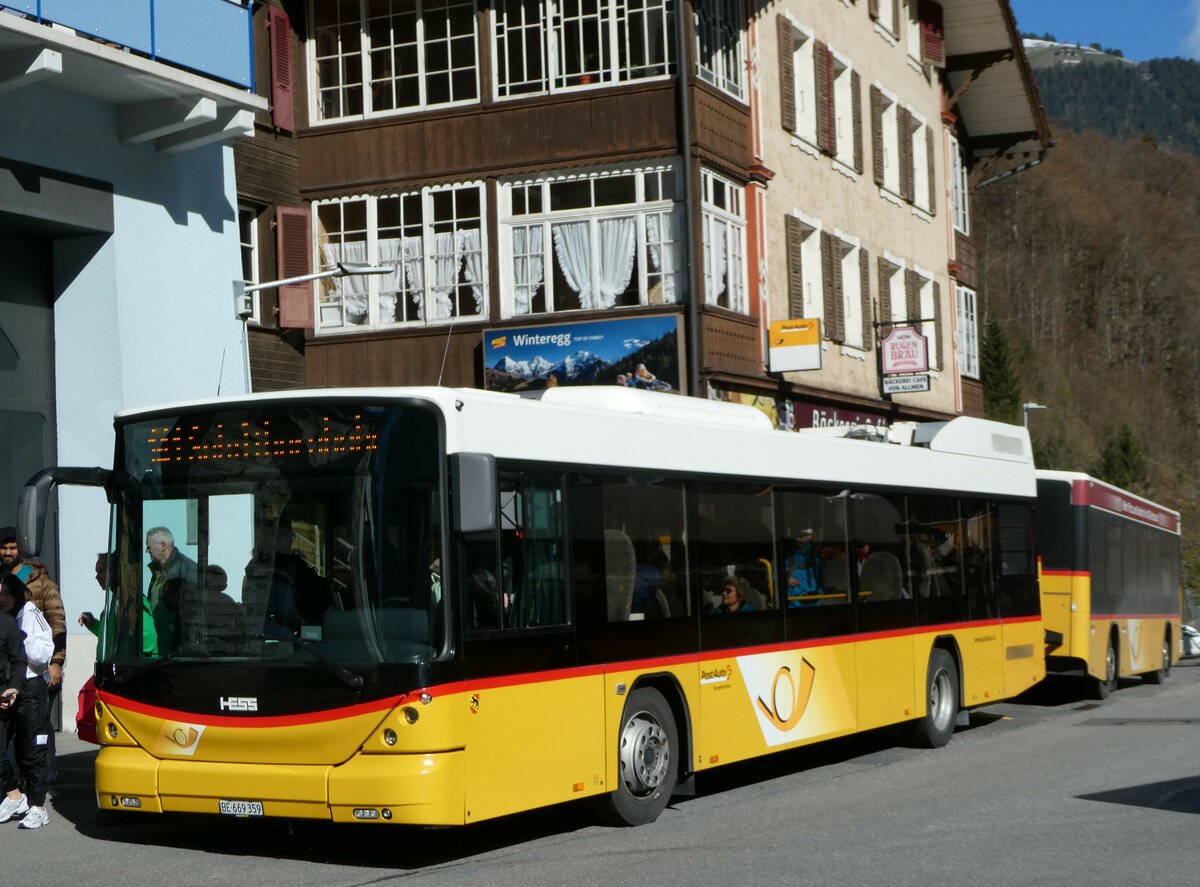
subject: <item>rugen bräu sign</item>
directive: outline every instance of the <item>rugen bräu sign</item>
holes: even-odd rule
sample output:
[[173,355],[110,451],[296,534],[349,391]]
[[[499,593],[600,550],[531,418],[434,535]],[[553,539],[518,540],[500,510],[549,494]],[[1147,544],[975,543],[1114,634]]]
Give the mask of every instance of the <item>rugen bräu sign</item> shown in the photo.
[[923,373],[929,371],[927,338],[912,327],[906,325],[893,328],[881,342],[881,372],[885,375],[900,373]]

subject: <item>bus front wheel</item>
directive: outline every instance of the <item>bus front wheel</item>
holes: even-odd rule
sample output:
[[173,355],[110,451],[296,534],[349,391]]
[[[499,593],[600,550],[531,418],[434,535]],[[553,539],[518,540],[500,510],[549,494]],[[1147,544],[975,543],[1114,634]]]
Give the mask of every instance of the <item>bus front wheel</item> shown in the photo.
[[1143,679],[1146,683],[1153,684],[1162,684],[1164,680],[1169,674],[1171,666],[1171,651],[1170,636],[1169,633],[1164,636],[1162,652],[1162,664],[1161,668],[1144,674]]
[[640,825],[653,822],[667,805],[676,786],[679,764],[677,757],[679,746],[677,730],[671,710],[662,694],[654,688],[644,687],[633,691],[625,705],[618,740],[619,776],[615,790],[607,796],[604,818],[618,825]]
[[940,748],[948,743],[954,730],[959,704],[959,684],[958,671],[953,657],[946,651],[935,647],[931,652],[928,669],[926,699],[928,708],[926,715],[913,725],[913,738],[915,743],[927,748]]
[[1093,678],[1093,696],[1100,701],[1106,699],[1117,685],[1118,673],[1118,663],[1115,645],[1110,637],[1107,647],[1105,661],[1105,678]]

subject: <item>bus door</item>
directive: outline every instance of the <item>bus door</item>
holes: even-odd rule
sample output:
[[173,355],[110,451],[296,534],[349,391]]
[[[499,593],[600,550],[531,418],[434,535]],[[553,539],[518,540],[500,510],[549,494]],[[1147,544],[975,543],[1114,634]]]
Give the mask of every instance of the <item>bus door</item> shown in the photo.
[[462,648],[467,699],[467,822],[570,799],[578,784],[602,786],[604,773],[602,677],[598,675],[580,675],[569,594],[563,477],[552,472],[500,471],[498,523],[492,532],[464,538],[458,582],[464,631]]
[[[857,607],[859,636],[856,645],[859,729],[868,729],[905,720],[919,715],[916,708],[917,683],[914,679],[914,629],[918,622],[906,542],[906,504],[903,496],[855,493],[849,497],[851,549],[850,580]],[[919,682],[924,683],[924,668]]]

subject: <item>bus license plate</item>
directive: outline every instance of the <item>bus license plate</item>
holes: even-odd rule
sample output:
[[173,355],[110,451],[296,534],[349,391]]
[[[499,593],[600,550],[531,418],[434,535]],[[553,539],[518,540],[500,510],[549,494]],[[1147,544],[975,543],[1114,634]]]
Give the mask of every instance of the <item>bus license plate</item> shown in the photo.
[[220,814],[244,817],[251,816],[264,816],[262,803],[257,801],[223,800],[219,800],[219,810]]

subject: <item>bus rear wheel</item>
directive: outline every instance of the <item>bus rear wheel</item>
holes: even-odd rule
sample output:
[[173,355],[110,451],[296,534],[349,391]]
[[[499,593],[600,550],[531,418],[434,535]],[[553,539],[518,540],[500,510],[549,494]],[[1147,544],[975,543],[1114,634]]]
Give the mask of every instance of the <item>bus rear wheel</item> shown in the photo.
[[653,822],[667,805],[675,788],[678,775],[677,755],[679,747],[677,730],[671,710],[661,693],[653,688],[638,688],[629,696],[624,709],[618,740],[619,776],[615,790],[607,796],[606,806],[602,812],[605,819],[615,824],[635,826]]
[[959,678],[954,659],[948,652],[940,648],[934,648],[931,652],[927,676],[926,702],[928,707],[926,715],[913,725],[912,735],[914,743],[923,747],[938,748],[945,746],[953,734],[959,706]]
[[1164,636],[1162,654],[1162,664],[1161,668],[1147,673],[1143,675],[1143,680],[1149,684],[1162,684],[1164,680],[1169,674],[1171,666],[1171,651],[1170,636],[1169,633]]
[[1110,637],[1107,647],[1105,662],[1105,678],[1092,678],[1093,684],[1092,688],[1094,698],[1101,700],[1107,699],[1117,684],[1118,672],[1118,663],[1115,645]]

